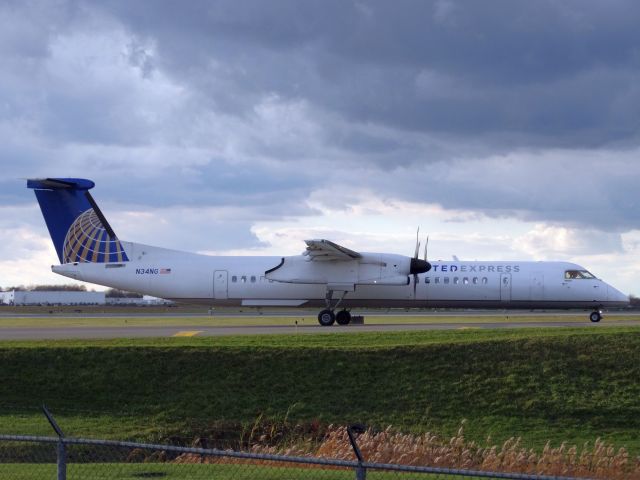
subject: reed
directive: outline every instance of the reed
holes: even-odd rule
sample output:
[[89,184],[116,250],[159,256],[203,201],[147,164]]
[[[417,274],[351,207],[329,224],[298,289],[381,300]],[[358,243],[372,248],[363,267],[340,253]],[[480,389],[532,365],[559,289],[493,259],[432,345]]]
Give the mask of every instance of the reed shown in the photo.
[[[563,443],[554,448],[549,441],[541,451],[525,448],[518,437],[510,438],[500,445],[492,444],[489,438],[484,445],[464,438],[464,422],[453,437],[447,439],[429,432],[420,435],[406,434],[389,427],[381,431],[368,430],[357,437],[358,444],[367,462],[502,472],[611,479],[640,480],[640,457],[632,458],[624,448],[617,448],[597,438],[593,444],[586,442],[580,448]],[[286,446],[275,446],[262,443],[265,439],[259,439],[249,448],[252,453],[290,455],[347,460],[354,460],[355,456],[349,441],[346,427],[331,425],[319,444],[309,440]],[[188,454],[175,459],[175,463],[248,463],[273,466],[290,466],[285,463],[240,460],[220,457],[204,457]]]

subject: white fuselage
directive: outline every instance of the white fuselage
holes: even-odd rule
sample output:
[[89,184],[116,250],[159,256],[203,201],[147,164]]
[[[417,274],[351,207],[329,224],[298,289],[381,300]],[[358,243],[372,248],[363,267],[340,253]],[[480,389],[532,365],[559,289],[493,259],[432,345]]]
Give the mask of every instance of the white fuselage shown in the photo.
[[[416,276],[418,282],[414,286],[414,275],[408,276],[408,283],[393,285],[376,284],[375,280],[343,288],[347,292],[341,305],[345,307],[384,307],[423,308],[427,307],[502,308],[562,308],[594,309],[627,305],[628,297],[600,279],[566,279],[567,270],[582,270],[581,266],[564,262],[498,262],[434,261],[430,271]],[[321,279],[313,283],[298,283],[269,279],[265,272],[274,269],[284,262],[282,257],[222,256],[209,256],[176,251],[138,244],[122,242],[131,261],[119,263],[70,263],[51,267],[54,272],[79,280],[187,303],[196,303],[214,306],[250,306],[323,307],[327,294],[328,282]],[[301,260],[299,256],[285,257],[292,264]],[[331,288],[338,294],[342,293],[339,285]],[[374,257],[379,254],[366,254]]]

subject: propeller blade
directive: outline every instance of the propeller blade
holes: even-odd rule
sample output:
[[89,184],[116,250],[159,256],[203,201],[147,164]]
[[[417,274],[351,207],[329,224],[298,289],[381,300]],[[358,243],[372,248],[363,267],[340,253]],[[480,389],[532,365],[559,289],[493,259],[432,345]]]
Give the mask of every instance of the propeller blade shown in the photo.
[[429,238],[429,236],[427,236],[424,249],[424,261],[427,261],[427,253]]
[[413,258],[418,258],[420,244],[419,239],[419,227],[418,227],[416,235],[416,246],[414,256]]

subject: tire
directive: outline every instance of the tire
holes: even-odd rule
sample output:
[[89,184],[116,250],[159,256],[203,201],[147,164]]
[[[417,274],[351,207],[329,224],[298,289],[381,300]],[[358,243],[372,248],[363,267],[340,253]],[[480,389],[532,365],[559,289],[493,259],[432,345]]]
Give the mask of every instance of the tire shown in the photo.
[[590,314],[590,321],[594,323],[600,322],[600,321],[602,318],[601,312],[595,311]]
[[350,323],[351,319],[351,313],[346,310],[342,310],[337,313],[336,318],[336,322],[340,325],[347,325]]
[[318,321],[321,326],[330,326],[334,324],[335,320],[335,316],[334,312],[328,309],[326,309],[321,311],[318,315]]

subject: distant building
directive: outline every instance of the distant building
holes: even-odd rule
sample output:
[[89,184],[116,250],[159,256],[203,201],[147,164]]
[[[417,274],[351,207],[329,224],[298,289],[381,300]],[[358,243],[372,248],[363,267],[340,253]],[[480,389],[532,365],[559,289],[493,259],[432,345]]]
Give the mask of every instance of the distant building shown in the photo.
[[0,292],[0,304],[9,305],[127,305],[138,306],[161,305],[173,305],[174,302],[160,298],[148,296],[140,297],[106,297],[106,292],[66,291],[39,291],[16,291]]
[[111,305],[145,305],[143,306],[152,305],[170,305],[174,304],[174,302],[160,298],[159,298],[146,295],[142,297],[106,297],[106,304]]
[[105,305],[105,292],[68,291],[16,291],[14,292],[2,292],[5,293],[11,293],[13,296],[12,302],[6,302],[15,305]]
[[9,291],[5,292],[0,292],[0,304],[11,305],[15,304],[14,303],[14,291]]
[[150,296],[148,295],[144,295],[142,299],[144,305],[175,305],[175,302],[173,301],[157,297]]

